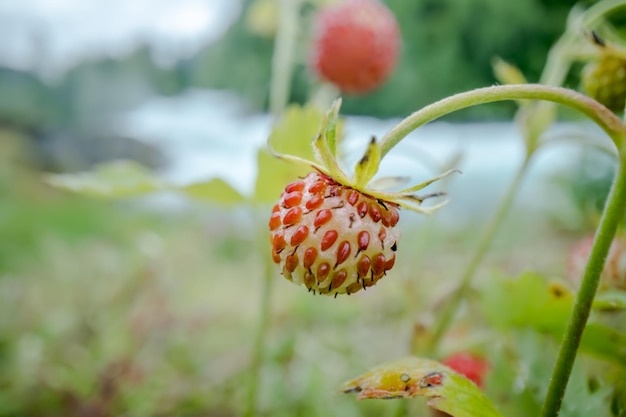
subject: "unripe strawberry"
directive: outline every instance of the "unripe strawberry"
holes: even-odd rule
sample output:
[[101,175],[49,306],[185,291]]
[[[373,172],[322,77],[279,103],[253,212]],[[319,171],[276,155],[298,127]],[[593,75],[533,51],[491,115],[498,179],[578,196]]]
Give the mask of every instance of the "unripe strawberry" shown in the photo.
[[[615,238],[610,247],[601,276],[599,289],[626,289],[626,244],[621,238]],[[580,286],[581,281],[590,255],[594,240],[594,235],[583,238],[575,243],[570,250],[568,256],[566,270],[566,275],[569,281],[576,287]]]
[[624,109],[626,102],[626,59],[605,53],[601,57],[599,61],[589,63],[584,67],[582,77],[582,87],[587,94],[614,112],[621,113]]
[[489,364],[485,359],[467,352],[459,352],[449,356],[441,361],[443,363],[458,373],[463,375],[475,383],[478,387],[482,388],[484,383],[484,378],[489,368]]
[[399,207],[423,214],[431,214],[445,205],[447,201],[428,207],[421,207],[424,200],[445,195],[439,192],[420,196],[416,192],[439,180],[460,171],[453,169],[415,185],[397,190],[409,180],[405,177],[386,177],[374,179],[385,151],[373,136],[363,155],[356,164],[352,175],[345,173],[337,159],[337,128],[339,107],[342,100],[337,100],[322,120],[320,131],[313,141],[316,162],[299,156],[279,153],[273,150],[271,136],[268,143],[273,154],[284,161],[315,169],[303,179],[288,184],[271,213],[269,224],[273,261],[278,264],[284,276],[294,283],[302,284],[315,293],[333,295],[354,293],[373,285],[384,276],[395,265],[398,235]]
[[399,28],[395,17],[385,5],[376,0],[349,0],[320,9],[314,23],[314,40],[310,59],[312,68],[318,76],[334,84],[344,93],[367,93],[377,88],[385,81],[396,66],[401,43]]
[[399,209],[392,203],[387,203],[364,194],[352,188],[340,184],[328,176],[317,172],[312,172],[303,179],[293,182],[286,186],[278,204],[274,206],[269,223],[273,259],[280,267],[285,278],[297,284],[303,284],[311,291],[329,295],[354,293],[373,285],[385,275],[394,265],[399,234],[395,227],[399,219]]

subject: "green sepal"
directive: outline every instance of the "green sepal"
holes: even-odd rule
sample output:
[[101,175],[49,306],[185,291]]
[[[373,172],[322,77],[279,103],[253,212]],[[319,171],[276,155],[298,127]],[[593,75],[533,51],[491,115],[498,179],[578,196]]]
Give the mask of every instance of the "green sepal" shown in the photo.
[[322,133],[326,141],[329,150],[332,156],[336,158],[337,154],[337,133],[339,117],[339,113],[342,102],[342,98],[337,98],[339,99],[334,100],[326,116],[326,125],[324,131]]
[[313,149],[317,159],[325,169],[324,172],[339,182],[345,185],[350,185],[349,179],[340,166],[337,159],[337,142],[338,136],[337,132],[339,127],[339,112],[341,104],[341,98],[335,100],[328,111],[323,118],[318,134],[313,142]]
[[417,397],[423,397],[428,400],[427,404],[435,409],[446,413],[453,417],[502,417],[494,405],[485,395],[476,384],[441,363],[432,360],[414,357],[409,357],[399,360],[384,364],[362,375],[343,384],[339,389],[345,393],[358,393],[357,399],[407,399]]
[[369,188],[376,190],[384,190],[401,187],[408,183],[410,181],[410,177],[404,176],[397,176],[393,177],[383,177],[372,180],[369,184]]
[[370,142],[362,158],[357,163],[355,167],[354,180],[354,184],[361,189],[365,187],[378,171],[382,157],[382,153],[379,145],[377,142],[375,137],[372,137]]
[[397,193],[406,194],[412,193],[422,189],[433,183],[438,181],[454,173],[463,173],[457,169],[451,169],[435,177],[428,179],[428,180],[414,186],[403,189]]

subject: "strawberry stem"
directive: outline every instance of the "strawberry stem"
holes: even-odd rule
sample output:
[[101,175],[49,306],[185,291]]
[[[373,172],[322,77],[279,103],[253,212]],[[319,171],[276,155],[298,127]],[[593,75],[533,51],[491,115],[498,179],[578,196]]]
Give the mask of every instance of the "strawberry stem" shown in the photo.
[[569,89],[538,84],[522,84],[520,85],[504,85],[481,88],[457,94],[440,100],[421,109],[409,116],[385,134],[380,143],[382,157],[386,154],[412,131],[423,125],[453,112],[477,105],[491,103],[500,101],[525,99],[549,101],[565,105],[577,110],[586,115],[598,124],[615,141],[617,148],[622,148],[622,134],[626,129],[616,115],[596,101],[584,95]]

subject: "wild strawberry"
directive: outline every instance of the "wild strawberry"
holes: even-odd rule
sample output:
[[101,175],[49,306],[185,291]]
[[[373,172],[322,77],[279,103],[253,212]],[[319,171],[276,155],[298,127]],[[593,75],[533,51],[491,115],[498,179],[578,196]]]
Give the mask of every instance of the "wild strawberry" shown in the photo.
[[278,203],[273,208],[269,221],[272,260],[280,266],[282,274],[292,282],[304,285],[315,293],[334,295],[346,293],[350,294],[373,285],[379,280],[394,266],[399,234],[396,228],[399,218],[399,208],[403,207],[420,213],[429,214],[446,204],[446,202],[430,207],[419,207],[427,197],[441,196],[441,192],[419,197],[415,192],[455,171],[455,169],[417,185],[394,192],[380,190],[380,183],[397,186],[400,178],[387,178],[377,180],[379,187],[369,183],[377,172],[383,153],[373,137],[364,155],[356,165],[354,175],[350,178],[340,167],[336,157],[336,126],[340,102],[337,101],[322,123],[321,131],[313,143],[318,162],[309,161],[293,155],[278,154],[270,148],[278,158],[311,167],[315,170],[303,178],[286,185]]
[[[610,247],[601,276],[600,286],[599,289],[626,289],[626,242],[619,238],[615,238]],[[580,285],[591,251],[595,237],[592,235],[584,238],[575,243],[570,250],[567,259],[566,276],[571,283],[576,287]]]
[[614,112],[621,113],[624,109],[626,102],[626,60],[621,58],[608,55],[604,55],[599,61],[587,64],[583,70],[582,87],[587,94]]
[[581,84],[583,89],[588,95],[604,105],[614,112],[619,113],[623,112],[626,104],[626,51],[614,45],[608,44],[596,34],[592,32],[591,40],[598,49],[599,52],[597,61],[590,62],[583,68]]
[[489,368],[489,364],[485,359],[467,352],[459,352],[449,356],[441,361],[443,363],[458,373],[463,375],[475,383],[478,387],[482,388],[484,383],[485,376]]
[[395,227],[399,219],[399,213],[395,205],[378,200],[349,187],[344,186],[323,174],[313,171],[303,179],[293,182],[286,186],[278,204],[274,208],[269,223],[271,232],[272,254],[274,262],[280,265],[283,276],[298,284],[304,284],[308,289],[324,294],[354,293],[373,285],[394,265],[399,234]]
[[398,58],[401,42],[398,24],[394,15],[385,5],[376,0],[349,0],[320,9],[315,18],[313,47],[310,59],[312,68],[318,76],[334,84],[344,93],[367,93],[379,87],[388,77],[395,67]]

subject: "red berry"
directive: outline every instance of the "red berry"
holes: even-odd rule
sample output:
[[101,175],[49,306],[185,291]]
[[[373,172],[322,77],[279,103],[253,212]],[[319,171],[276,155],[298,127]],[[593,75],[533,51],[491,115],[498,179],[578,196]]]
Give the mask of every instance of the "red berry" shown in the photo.
[[483,386],[485,375],[489,368],[489,363],[484,359],[467,352],[459,352],[445,358],[441,362],[458,373],[463,375],[475,383],[478,387],[482,388]]
[[[383,219],[399,219],[398,208],[391,202],[382,202],[349,187],[341,185],[326,175],[315,172],[305,178],[287,186],[271,216],[270,229],[272,248],[272,258],[280,267],[284,276],[295,283],[304,284],[309,290],[332,295],[356,292],[374,284],[386,274],[394,265],[399,233],[389,222],[381,223]],[[321,203],[309,204],[312,200],[317,201],[321,198]],[[294,192],[301,194],[296,200],[293,196]],[[292,206],[293,201],[299,201],[298,205]]]
[[315,17],[314,28],[314,38],[311,59],[313,70],[322,78],[334,84],[344,93],[367,93],[377,88],[388,78],[397,63],[401,42],[400,32],[396,18],[384,4],[376,0],[349,0],[322,8]]

